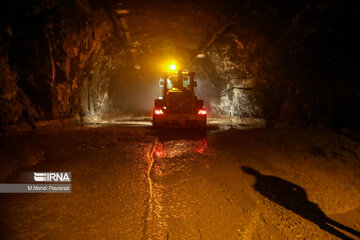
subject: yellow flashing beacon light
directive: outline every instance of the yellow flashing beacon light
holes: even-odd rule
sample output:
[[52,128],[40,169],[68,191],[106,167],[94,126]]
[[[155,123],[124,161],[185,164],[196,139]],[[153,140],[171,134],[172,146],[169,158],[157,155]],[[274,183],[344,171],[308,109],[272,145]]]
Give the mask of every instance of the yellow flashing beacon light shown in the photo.
[[171,64],[169,67],[171,68],[169,69],[173,71],[176,70],[176,65],[174,64]]

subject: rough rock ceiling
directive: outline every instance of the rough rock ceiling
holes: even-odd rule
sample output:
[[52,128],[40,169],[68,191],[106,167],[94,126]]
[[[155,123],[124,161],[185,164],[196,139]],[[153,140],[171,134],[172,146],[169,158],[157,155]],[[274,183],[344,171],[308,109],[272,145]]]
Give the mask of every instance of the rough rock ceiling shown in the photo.
[[[174,59],[184,67],[190,62],[189,68],[196,71],[199,83],[198,94],[206,100],[212,113],[266,118],[270,123],[282,120],[309,125],[336,125],[359,126],[354,119],[360,115],[358,108],[360,98],[355,61],[359,49],[353,27],[357,9],[343,3],[332,1],[296,1],[292,2],[278,1],[255,2],[251,1],[224,1],[186,0],[182,1],[158,0],[145,1],[77,0],[66,1],[54,0],[31,1],[18,0],[5,2],[1,12],[0,36],[1,84],[0,112],[2,124],[11,124],[23,121],[32,122],[39,119],[66,118],[78,115],[100,114],[108,112],[145,111],[151,108],[153,98],[158,92],[157,82],[166,62]],[[115,10],[120,8],[131,11],[126,18],[133,46],[129,46],[121,21]],[[194,56],[206,46],[205,57],[191,62]],[[219,31],[228,23],[230,18],[232,22],[224,31]],[[222,34],[214,35],[218,31]]]

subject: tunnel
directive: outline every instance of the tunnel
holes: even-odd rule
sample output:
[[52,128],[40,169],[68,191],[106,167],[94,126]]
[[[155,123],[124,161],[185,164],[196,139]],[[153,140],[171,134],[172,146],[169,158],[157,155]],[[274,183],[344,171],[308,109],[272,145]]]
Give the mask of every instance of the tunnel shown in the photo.
[[[49,219],[60,213],[40,207],[54,195],[39,194],[39,199],[31,194],[0,193],[0,208],[4,218],[0,222],[0,239],[89,239],[98,237],[103,239],[174,239],[295,239],[300,236],[304,239],[359,239],[360,188],[360,87],[358,63],[359,41],[356,24],[359,13],[358,7],[349,2],[326,0],[304,1],[160,0],[5,0],[0,10],[0,184],[24,184],[23,175],[28,172],[69,172],[73,175],[71,201],[60,194],[53,198],[62,214],[57,221]],[[201,110],[208,116],[205,132],[170,128],[160,131],[152,127],[157,102],[164,97],[164,72],[168,71],[171,63],[181,72],[195,74],[195,97],[204,101]],[[118,217],[112,214],[104,215],[106,227],[96,220],[101,218],[102,206],[111,205],[108,199],[117,199],[117,193],[100,191],[103,195],[93,193],[86,180],[92,172],[97,176],[95,181],[112,188],[115,180],[126,203],[116,203]],[[93,207],[94,215],[79,207],[73,218],[80,222],[79,227],[64,219],[73,217],[62,204]],[[23,216],[34,214],[37,208],[39,216],[33,223],[42,224],[41,233]],[[219,207],[222,220],[216,221],[210,209]],[[100,200],[88,200],[81,199],[89,194]],[[28,226],[21,230],[16,227],[16,221]],[[196,200],[197,196],[208,207],[202,208]],[[128,209],[144,208],[141,214]],[[181,195],[182,190],[193,198]],[[247,197],[238,197],[245,191]],[[119,225],[118,231],[110,227]],[[133,225],[126,223],[127,216]],[[289,226],[284,220],[290,218]],[[312,211],[315,215],[303,212]]]
[[181,68],[195,72],[199,86],[197,90],[199,97],[204,99],[211,114],[265,119],[268,126],[281,125],[301,127],[346,128],[359,128],[359,86],[356,68],[357,38],[351,24],[354,20],[355,9],[340,3],[321,1],[314,3],[272,1],[256,4],[247,1],[235,3],[231,1],[135,1],[9,1],[2,11],[1,64],[2,87],[1,98],[1,128],[15,124],[114,113],[151,113],[153,101],[160,93],[158,82],[167,63],[175,60]]

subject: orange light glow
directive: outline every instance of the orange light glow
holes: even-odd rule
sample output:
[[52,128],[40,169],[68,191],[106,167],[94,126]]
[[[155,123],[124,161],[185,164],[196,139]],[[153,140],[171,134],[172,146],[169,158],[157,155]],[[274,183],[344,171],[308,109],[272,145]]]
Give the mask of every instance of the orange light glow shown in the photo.
[[205,149],[209,148],[208,147],[207,140],[205,139],[203,139],[201,143],[201,147],[195,151],[198,152],[200,154],[204,154]]
[[161,158],[165,153],[164,145],[163,143],[159,143],[156,147],[154,154],[156,157]]
[[157,115],[164,115],[164,113],[162,109],[154,109],[154,114]]
[[207,110],[205,109],[201,109],[198,111],[198,115],[207,115]]

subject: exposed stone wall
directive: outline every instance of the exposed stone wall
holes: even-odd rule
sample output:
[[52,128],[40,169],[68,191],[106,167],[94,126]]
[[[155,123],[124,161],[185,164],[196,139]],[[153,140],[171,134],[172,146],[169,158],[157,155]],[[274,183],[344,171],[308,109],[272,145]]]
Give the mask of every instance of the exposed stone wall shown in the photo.
[[16,10],[21,1],[9,3],[7,16],[1,26],[3,33],[1,40],[5,44],[1,56],[1,73],[2,105],[6,106],[2,109],[5,115],[1,116],[1,121],[3,125],[16,123],[21,121],[21,112],[29,116],[30,120],[42,120],[58,118],[66,118],[76,115],[100,114],[106,112],[110,103],[108,96],[108,87],[111,75],[114,69],[124,63],[128,64],[129,59],[118,22],[111,10],[104,4],[95,5],[88,1],[66,1],[54,0],[52,1],[27,1],[24,12]]
[[[287,87],[282,84],[282,77],[283,73],[281,69],[274,70],[279,63],[281,55],[277,51],[276,47],[266,41],[266,33],[260,31],[252,26],[242,25],[242,22],[247,23],[243,18],[237,18],[237,23],[218,39],[206,53],[205,58],[197,60],[195,68],[200,69],[199,82],[207,82],[201,85],[207,86],[206,90],[200,93],[209,103],[212,113],[220,115],[233,115],[243,117],[255,117],[272,118],[275,112],[279,110],[282,98],[277,99],[272,97],[271,101],[264,100],[265,96],[275,87],[278,95]],[[207,74],[208,69],[212,69],[212,75]]]
[[14,123],[25,121],[32,121],[31,117],[37,117],[38,113],[32,104],[28,96],[18,87],[17,82],[17,77],[16,72],[13,71],[8,64],[7,58],[3,56],[0,56],[0,117],[2,125],[8,125]]
[[301,2],[289,4],[282,4],[276,0],[262,3],[252,3],[248,2],[232,4],[233,10],[237,15],[233,25],[225,33],[220,36],[206,53],[205,58],[197,60],[195,68],[200,71],[199,80],[206,89],[202,94],[210,103],[211,110],[218,114],[228,114],[240,116],[263,116],[270,125],[301,127],[360,128],[359,122],[353,119],[360,119],[360,87],[356,65],[359,51],[358,39],[353,30],[356,15],[353,9],[346,3],[326,1],[320,2]]

